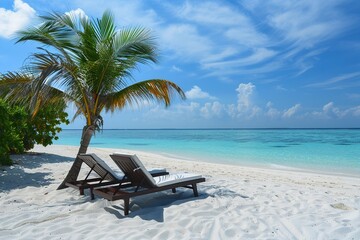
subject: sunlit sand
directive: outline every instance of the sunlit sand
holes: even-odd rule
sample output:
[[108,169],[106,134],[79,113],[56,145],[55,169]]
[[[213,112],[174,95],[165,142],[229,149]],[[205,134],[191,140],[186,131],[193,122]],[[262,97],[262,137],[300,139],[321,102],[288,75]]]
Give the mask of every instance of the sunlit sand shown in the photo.
[[280,170],[273,170],[190,161],[143,152],[115,149],[90,148],[87,152],[93,152],[106,161],[113,169],[117,168],[108,155],[116,151],[136,153],[147,168],[164,167],[171,172],[185,171],[200,174],[206,177],[206,182],[198,185],[199,197],[195,198],[189,189],[180,189],[174,194],[169,190],[132,199],[129,216],[123,216],[123,201],[110,202],[99,197],[92,201],[88,191],[82,197],[77,190],[70,188],[57,191],[56,189],[68,172],[78,148],[70,146],[54,146],[46,147],[36,146],[32,154],[13,157],[17,164],[11,167],[2,167],[0,171],[0,239],[120,239],[159,239],[360,239],[360,178],[326,175]]

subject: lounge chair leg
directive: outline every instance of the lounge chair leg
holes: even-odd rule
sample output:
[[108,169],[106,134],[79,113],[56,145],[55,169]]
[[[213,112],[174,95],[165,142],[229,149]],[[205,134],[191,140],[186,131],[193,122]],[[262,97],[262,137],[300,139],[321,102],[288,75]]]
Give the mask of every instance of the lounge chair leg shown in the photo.
[[176,193],[176,188],[172,188],[172,193]]
[[129,213],[129,200],[131,199],[127,198],[124,198],[124,215],[128,215]]
[[192,186],[195,198],[196,197],[198,197],[198,194],[196,182],[195,184],[192,184]]
[[93,188],[90,188],[91,201],[92,200],[94,200],[95,196],[94,198]]

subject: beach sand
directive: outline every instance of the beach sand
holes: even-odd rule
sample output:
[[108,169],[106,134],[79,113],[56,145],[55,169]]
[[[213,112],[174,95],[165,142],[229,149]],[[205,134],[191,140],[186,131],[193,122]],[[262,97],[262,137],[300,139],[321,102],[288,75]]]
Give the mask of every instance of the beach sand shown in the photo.
[[326,175],[313,173],[234,166],[183,160],[179,158],[144,152],[114,149],[89,148],[88,152],[95,153],[112,167],[116,169],[108,154],[115,152],[136,153],[147,168],[164,167],[171,172],[185,171],[200,174],[206,178],[206,182],[198,185],[200,197],[195,198],[190,189],[179,189],[174,195],[171,190],[134,198],[131,202],[130,214],[126,218],[123,214],[123,204],[122,200],[111,202],[98,197],[91,201],[88,191],[82,197],[77,190],[71,188],[56,190],[70,168],[78,147],[53,145],[48,147],[35,146],[31,154],[12,156],[16,164],[10,167],[0,167],[0,239],[360,239],[360,178]]

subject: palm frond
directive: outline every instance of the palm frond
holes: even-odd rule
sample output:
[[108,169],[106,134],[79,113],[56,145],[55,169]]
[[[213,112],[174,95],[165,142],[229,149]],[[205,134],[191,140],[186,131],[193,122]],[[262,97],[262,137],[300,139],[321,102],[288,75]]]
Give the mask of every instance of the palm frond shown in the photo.
[[27,73],[15,72],[8,72],[8,73],[1,75],[0,82],[0,96],[10,102],[24,102],[29,99],[26,99],[27,94],[30,90],[29,85],[30,87],[33,77],[33,76]]
[[11,84],[15,84],[28,83],[32,79],[31,75],[27,73],[15,72],[7,72],[6,74],[2,74],[0,77],[0,86],[10,86]]
[[126,105],[140,104],[144,101],[157,101],[169,106],[173,96],[178,95],[184,99],[185,95],[179,86],[169,81],[156,79],[136,83],[129,86],[126,80],[132,77],[132,71],[141,64],[156,63],[158,55],[155,40],[150,31],[142,27],[124,28],[117,32],[113,14],[106,10],[100,19],[90,19],[85,16],[72,13],[63,14],[53,13],[41,17],[44,22],[40,25],[20,32],[17,42],[34,41],[42,44],[37,53],[31,55],[26,69],[30,78],[21,84],[20,76],[9,74],[3,78],[4,82],[0,84],[0,94],[2,84],[13,81],[14,85],[7,94],[16,100],[26,95],[34,112],[41,108],[42,104],[62,98],[66,101],[74,102],[77,108],[74,118],[80,115],[84,115],[88,125],[99,126],[103,123],[100,112],[104,109],[112,111],[116,109],[121,109]]
[[65,94],[65,93],[53,87],[47,85],[43,85],[40,91],[35,92],[31,99],[29,107],[32,112],[33,116],[35,116],[42,106],[49,104],[56,104],[66,99]]
[[108,111],[112,111],[112,112],[116,109],[121,109],[125,107],[123,106],[129,105],[131,106],[135,104],[137,105],[141,105],[143,101],[156,101],[164,103],[166,107],[170,105],[170,100],[176,92],[182,99],[186,98],[184,93],[179,86],[172,82],[165,80],[155,79],[139,82],[129,86],[115,93],[110,94],[102,98],[102,106]]
[[[157,50],[155,42],[153,37],[151,36],[150,31],[140,27],[135,28],[123,29],[116,35],[114,42],[114,48],[117,54],[118,60],[119,62],[124,63],[130,67],[136,63],[140,63],[144,64],[152,62],[155,63],[157,62]],[[125,62],[128,61],[128,63]]]
[[71,122],[75,121],[76,118],[82,115],[86,116],[84,115],[86,115],[85,107],[83,103],[79,102],[74,102],[75,106],[76,104],[77,109],[71,121],[73,121]]
[[27,73],[9,72],[1,77],[0,84],[0,90],[1,94],[8,102],[16,104],[20,104],[28,108],[35,115],[41,107],[45,104],[56,104],[63,101],[66,95],[61,91],[48,85],[43,83],[41,79]]
[[109,11],[105,11],[103,14],[101,19],[97,19],[93,24],[97,39],[98,42],[111,42],[113,38],[116,33],[116,28],[114,22],[114,18],[113,14]]
[[73,14],[65,14],[51,13],[46,16],[40,17],[45,21],[40,25],[35,27],[31,27],[25,30],[20,31],[17,33],[18,37],[17,42],[34,41],[39,42],[49,47],[53,47],[61,53],[68,61],[72,61],[71,55],[76,55],[80,54],[77,49],[77,45],[79,41],[79,35],[82,31],[82,26],[81,22],[86,22],[88,18]]

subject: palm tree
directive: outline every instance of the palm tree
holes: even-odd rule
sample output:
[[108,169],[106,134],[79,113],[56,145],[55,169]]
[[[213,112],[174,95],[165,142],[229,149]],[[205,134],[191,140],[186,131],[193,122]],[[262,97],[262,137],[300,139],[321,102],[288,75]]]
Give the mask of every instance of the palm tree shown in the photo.
[[[78,154],[86,152],[92,137],[96,130],[102,129],[103,121],[101,114],[104,110],[113,112],[117,109],[122,109],[128,105],[140,104],[145,101],[152,101],[163,102],[166,107],[170,105],[172,97],[176,94],[185,100],[185,95],[181,88],[171,81],[154,79],[134,83],[129,85],[128,80],[132,79],[131,72],[140,64],[157,63],[157,50],[154,40],[149,31],[141,27],[125,28],[116,31],[113,15],[109,11],[105,11],[100,19],[90,19],[86,16],[72,13],[62,15],[54,13],[42,17],[43,21],[41,25],[19,32],[18,42],[33,41],[43,44],[38,53],[31,54],[27,67],[24,72],[6,74],[1,77],[0,86],[7,86],[6,98],[15,101],[19,101],[25,96],[31,96],[31,108],[34,115],[44,104],[56,102],[59,98],[74,103],[77,109],[73,119],[81,115],[85,117],[86,123],[83,129]],[[77,179],[82,163],[78,158],[76,158],[67,176],[58,189],[66,188],[65,183]]]

